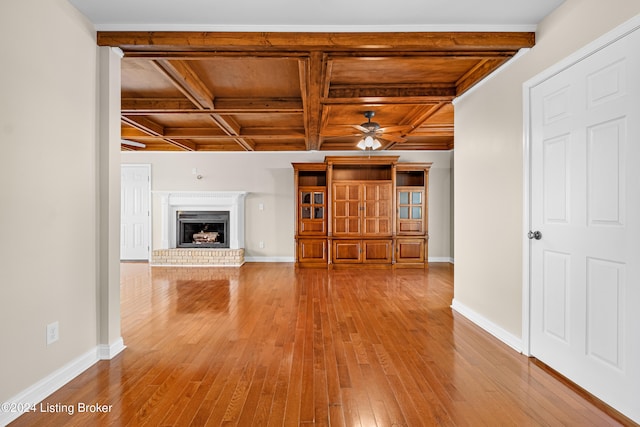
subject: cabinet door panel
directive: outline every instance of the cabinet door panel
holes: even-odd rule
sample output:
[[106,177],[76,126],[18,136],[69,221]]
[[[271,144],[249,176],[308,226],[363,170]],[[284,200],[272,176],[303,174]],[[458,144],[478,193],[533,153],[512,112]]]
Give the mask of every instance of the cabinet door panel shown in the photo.
[[422,230],[422,222],[420,221],[400,221],[399,224],[399,230],[397,230],[401,233],[420,233]]
[[396,242],[397,247],[396,262],[399,263],[423,263],[425,260],[425,239],[398,239]]
[[368,241],[363,241],[364,251],[364,257],[363,262],[368,263],[391,263],[392,247],[392,240],[374,240]]
[[325,223],[323,220],[317,220],[315,221],[310,220],[306,221],[301,221],[299,233],[302,234],[326,234]]
[[362,258],[361,241],[357,240],[345,240],[339,241],[333,240],[333,262],[338,264],[339,263],[360,263]]
[[391,235],[391,218],[392,210],[391,206],[392,200],[392,188],[391,183],[372,183],[363,185],[363,192],[364,214],[362,218],[363,222],[363,235],[370,236]]
[[344,183],[334,183],[333,188],[333,234],[337,236],[342,236],[359,235],[361,231],[360,220],[360,187],[358,184]]
[[298,261],[302,263],[327,263],[327,241],[324,239],[300,239],[298,242]]

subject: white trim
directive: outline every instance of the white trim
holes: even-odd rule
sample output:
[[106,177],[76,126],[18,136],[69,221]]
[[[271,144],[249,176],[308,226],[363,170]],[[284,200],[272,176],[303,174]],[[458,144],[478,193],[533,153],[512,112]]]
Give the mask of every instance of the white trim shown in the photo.
[[516,54],[486,77],[484,78],[461,95],[453,99],[452,104],[455,106],[457,103],[476,91],[484,85],[490,81],[525,54],[530,51],[530,48],[521,48]]
[[245,262],[268,263],[295,263],[295,257],[281,256],[252,256],[250,257],[245,257]]
[[25,407],[24,412],[8,412],[0,411],[0,425],[4,426],[16,419],[24,413],[29,405],[35,405],[43,400],[48,396],[55,392],[96,363],[99,360],[97,348],[95,348],[82,355],[72,361],[16,395],[6,400],[7,403],[16,404],[18,408]]
[[530,101],[530,88],[523,86],[523,156],[522,160],[523,164],[523,211],[522,234],[523,238],[522,243],[522,279],[523,283],[522,296],[522,328],[523,354],[530,356],[530,258],[530,249],[531,241],[526,237],[531,228],[531,216],[530,212],[531,206],[531,147],[530,134],[531,130]]
[[242,191],[153,191],[152,194],[160,195],[161,229],[161,245],[156,249],[171,249],[176,248],[176,217],[178,211],[188,208],[190,210],[208,210],[213,209],[229,211],[229,249],[243,249],[245,245],[245,198],[248,192]]
[[107,344],[100,344],[97,349],[98,355],[99,360],[111,360],[120,353],[126,348],[122,336],[113,343],[109,345]]
[[519,353],[522,352],[522,340],[518,337],[507,331],[501,327],[454,299],[451,304],[451,308],[472,322],[498,339]]
[[454,258],[452,257],[429,257],[428,260],[429,263],[433,262],[434,263],[442,262],[445,263],[449,263],[454,264]]
[[439,25],[435,24],[407,25],[261,25],[183,24],[159,23],[154,24],[128,23],[124,24],[108,23],[95,25],[96,31],[175,31],[198,32],[305,32],[309,33],[318,32],[340,32],[347,33],[370,32],[382,33],[387,32],[402,32],[406,33],[417,32],[535,32],[538,26],[534,24],[491,25],[485,24],[445,24]]
[[523,183],[524,187],[523,222],[524,226],[523,235],[523,250],[522,319],[523,354],[530,356],[530,320],[531,312],[530,289],[530,241],[525,237],[531,223],[531,196],[530,192],[531,180],[531,126],[530,93],[534,87],[617,41],[640,28],[640,14],[636,16],[598,38],[572,54],[523,83]]

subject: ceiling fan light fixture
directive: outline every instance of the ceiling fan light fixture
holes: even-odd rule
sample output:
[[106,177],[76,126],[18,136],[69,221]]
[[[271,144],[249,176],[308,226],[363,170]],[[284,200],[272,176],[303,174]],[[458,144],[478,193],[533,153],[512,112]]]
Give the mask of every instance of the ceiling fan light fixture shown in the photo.
[[374,137],[373,133],[369,133],[371,134],[367,134],[358,142],[357,147],[362,150],[375,150],[381,147],[381,143]]
[[366,135],[364,139],[364,143],[366,148],[372,148],[374,144],[374,141],[377,142],[373,136],[369,135]]

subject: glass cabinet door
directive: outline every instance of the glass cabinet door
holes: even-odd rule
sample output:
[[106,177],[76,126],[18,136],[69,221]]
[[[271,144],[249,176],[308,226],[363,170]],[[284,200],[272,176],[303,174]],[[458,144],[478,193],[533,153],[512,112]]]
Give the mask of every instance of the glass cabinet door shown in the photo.
[[324,192],[320,192],[302,191],[300,200],[301,218],[306,219],[324,219],[324,199],[325,197]]
[[399,209],[398,213],[400,219],[422,219],[422,191],[406,191],[402,190],[404,191],[399,191]]
[[325,217],[326,213],[325,200],[326,196],[324,191],[319,191],[310,188],[308,189],[302,189],[299,193],[299,234],[305,234],[314,235],[326,233],[326,225]]

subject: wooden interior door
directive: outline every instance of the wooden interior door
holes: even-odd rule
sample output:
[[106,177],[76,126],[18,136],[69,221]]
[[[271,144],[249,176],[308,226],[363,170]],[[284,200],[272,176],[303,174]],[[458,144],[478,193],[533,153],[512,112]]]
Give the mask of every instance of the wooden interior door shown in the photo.
[[367,183],[363,184],[363,214],[362,218],[363,226],[363,236],[391,236],[392,232],[392,183]]
[[359,236],[361,232],[360,207],[361,193],[361,185],[357,183],[334,183],[332,187],[333,191],[332,195],[333,201],[333,236]]

